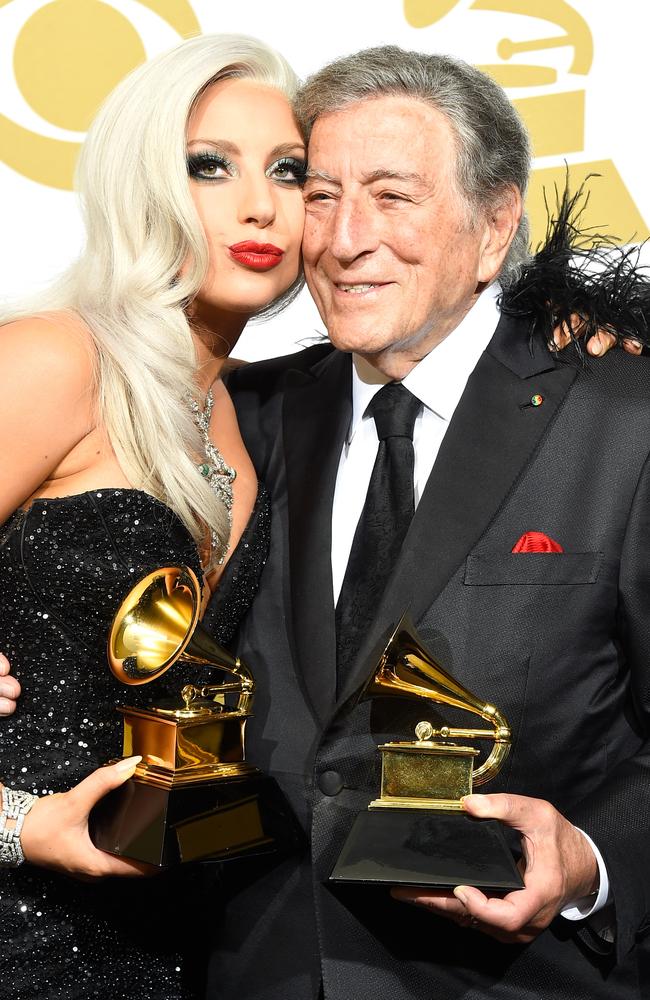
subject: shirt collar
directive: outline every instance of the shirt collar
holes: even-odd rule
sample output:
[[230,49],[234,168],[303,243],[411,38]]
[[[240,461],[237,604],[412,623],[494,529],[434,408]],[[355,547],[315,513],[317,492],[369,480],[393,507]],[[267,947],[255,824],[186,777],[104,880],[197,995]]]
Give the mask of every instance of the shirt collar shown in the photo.
[[[446,422],[450,420],[463,392],[468,379],[496,330],[500,316],[497,300],[502,288],[495,282],[483,292],[458,326],[412,369],[403,381],[404,385],[428,408]],[[359,355],[353,354],[352,381],[352,396],[353,412],[347,439],[349,445],[370,402],[379,389],[390,380]]]

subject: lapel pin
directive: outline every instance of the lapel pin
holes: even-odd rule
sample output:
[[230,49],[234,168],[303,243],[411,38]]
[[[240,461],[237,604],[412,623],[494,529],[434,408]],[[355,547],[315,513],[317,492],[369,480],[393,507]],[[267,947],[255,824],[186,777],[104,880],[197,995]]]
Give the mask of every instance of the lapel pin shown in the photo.
[[520,408],[537,407],[541,406],[544,402],[544,398],[541,394],[537,393],[530,398],[530,400],[522,404],[520,404]]

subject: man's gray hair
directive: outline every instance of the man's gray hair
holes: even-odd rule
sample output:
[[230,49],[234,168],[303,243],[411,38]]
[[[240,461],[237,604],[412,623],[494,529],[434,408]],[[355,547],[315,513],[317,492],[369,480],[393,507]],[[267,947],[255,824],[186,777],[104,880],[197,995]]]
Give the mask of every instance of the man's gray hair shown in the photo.
[[[505,189],[513,185],[525,196],[529,176],[531,155],[528,134],[517,112],[501,87],[488,76],[465,62],[442,55],[405,51],[395,45],[368,49],[336,60],[308,78],[295,99],[296,114],[308,138],[317,118],[357,102],[389,95],[410,96],[430,104],[447,117],[455,136],[457,147],[455,182],[474,219],[498,202]],[[511,284],[529,258],[528,241],[529,231],[525,214],[498,277],[503,285]]]

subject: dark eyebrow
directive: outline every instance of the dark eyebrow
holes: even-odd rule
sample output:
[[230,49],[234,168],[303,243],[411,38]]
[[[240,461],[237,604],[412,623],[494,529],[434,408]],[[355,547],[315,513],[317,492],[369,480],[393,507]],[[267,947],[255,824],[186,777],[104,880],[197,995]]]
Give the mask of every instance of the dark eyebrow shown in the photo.
[[199,138],[188,141],[188,147],[200,144],[216,149],[228,155],[233,156],[238,155],[240,152],[239,148],[234,144],[228,141],[214,140]]
[[304,144],[300,142],[293,143],[289,142],[280,144],[272,149],[270,153],[272,157],[287,155],[294,155],[298,154],[304,156],[306,155],[306,148]]
[[[226,140],[196,138],[188,141],[188,147],[200,144],[216,149],[230,156],[236,156],[242,153],[237,145]],[[305,146],[300,142],[290,142],[279,144],[272,149],[268,155],[272,158],[279,157],[285,155],[295,154],[305,155]]]

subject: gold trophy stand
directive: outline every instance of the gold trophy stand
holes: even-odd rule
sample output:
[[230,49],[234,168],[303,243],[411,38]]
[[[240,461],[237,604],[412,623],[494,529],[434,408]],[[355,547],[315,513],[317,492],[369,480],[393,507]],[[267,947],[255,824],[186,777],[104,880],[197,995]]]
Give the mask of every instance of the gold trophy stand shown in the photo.
[[124,685],[140,685],[153,680],[178,661],[214,666],[236,678],[232,681],[198,687],[185,684],[178,700],[143,708],[123,707],[123,756],[142,756],[133,776],[95,805],[88,822],[93,844],[104,851],[162,867],[196,860],[222,860],[292,847],[296,840],[296,822],[275,781],[245,761],[244,734],[254,692],[254,679],[243,663],[217,644],[199,624],[200,586],[192,570],[185,567],[166,567],[149,574],[133,588],[116,614],[109,637],[108,657],[111,670]]
[[[498,709],[478,699],[441,668],[425,648],[407,616],[402,617],[361,697],[388,696],[424,698],[430,703],[445,704],[476,713],[491,724],[491,730],[444,727],[436,729],[427,721],[416,726],[416,741],[388,743],[378,747],[382,756],[381,797],[371,802],[367,811],[357,817],[329,879],[338,883],[405,885],[447,889],[464,883],[500,893],[523,887],[523,882],[498,820],[476,820],[463,811],[462,797],[497,773],[509,752],[511,737],[509,727]],[[452,742],[454,738],[492,740],[495,746],[482,765],[475,769],[478,748]]]

